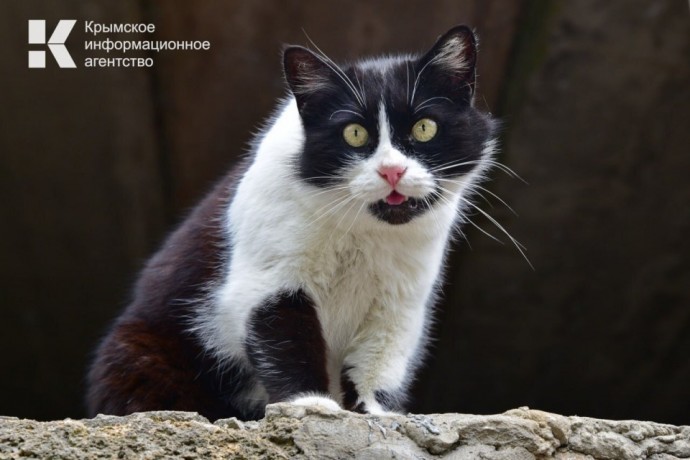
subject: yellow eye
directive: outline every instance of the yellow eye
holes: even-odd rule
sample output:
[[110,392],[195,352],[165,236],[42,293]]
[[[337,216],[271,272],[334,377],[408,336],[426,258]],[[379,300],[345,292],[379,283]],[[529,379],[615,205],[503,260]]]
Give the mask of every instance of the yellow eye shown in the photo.
[[368,133],[366,129],[358,123],[353,123],[346,126],[343,131],[343,138],[350,146],[355,147],[361,147],[367,143],[368,139]]
[[436,122],[431,119],[427,118],[423,118],[415,123],[412,129],[412,135],[414,139],[420,142],[427,142],[435,136],[437,132],[437,126]]

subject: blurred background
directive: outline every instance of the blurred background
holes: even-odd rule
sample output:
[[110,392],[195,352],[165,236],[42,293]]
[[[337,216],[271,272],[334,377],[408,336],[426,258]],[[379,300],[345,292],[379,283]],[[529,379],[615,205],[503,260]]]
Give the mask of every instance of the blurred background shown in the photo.
[[[527,184],[496,171],[488,187],[515,209],[517,216],[495,199],[478,203],[525,246],[534,271],[494,225],[478,214],[472,220],[507,243],[499,244],[471,226],[466,228],[467,239],[454,246],[436,326],[433,351],[414,388],[414,412],[498,413],[522,405],[565,414],[690,424],[690,16],[687,0],[565,1],[493,0],[206,1],[160,0],[3,0],[0,9],[0,415],[48,419],[83,416],[84,376],[93,348],[127,300],[138,271],[167,234],[244,151],[250,136],[285,91],[279,55],[283,43],[307,44],[303,29],[335,61],[379,53],[425,51],[448,28],[461,22],[475,27],[481,39],[478,105],[503,121],[501,161],[522,176]],[[102,23],[153,23],[159,40],[209,40],[211,50],[127,54],[154,58],[153,68],[83,68],[84,58],[95,54],[84,50],[84,20]],[[27,19],[47,19],[49,34],[61,19],[79,20],[66,45],[80,68],[60,70],[48,52],[46,70],[27,69]],[[110,34],[95,39],[149,39],[142,35]]]

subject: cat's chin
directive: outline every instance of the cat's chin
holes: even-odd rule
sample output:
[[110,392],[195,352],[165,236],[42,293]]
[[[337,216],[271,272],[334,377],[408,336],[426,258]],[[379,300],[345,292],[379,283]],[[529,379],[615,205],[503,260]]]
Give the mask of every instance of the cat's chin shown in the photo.
[[429,201],[412,197],[406,197],[404,200],[400,199],[392,200],[388,198],[379,200],[369,205],[369,210],[375,217],[392,225],[399,225],[407,223],[416,217],[422,214],[429,209]]

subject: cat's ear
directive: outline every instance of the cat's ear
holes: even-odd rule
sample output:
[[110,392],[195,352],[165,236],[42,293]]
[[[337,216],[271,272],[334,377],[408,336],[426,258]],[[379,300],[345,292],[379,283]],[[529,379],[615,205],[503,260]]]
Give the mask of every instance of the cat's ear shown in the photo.
[[304,47],[298,46],[290,46],[284,49],[283,61],[285,77],[288,84],[298,103],[298,107],[301,111],[310,96],[314,94],[333,87],[332,70],[323,59]]
[[453,28],[440,37],[429,51],[417,62],[417,73],[422,84],[440,85],[454,100],[471,103],[474,93],[475,87],[477,52],[477,40],[475,35],[469,27],[462,25]]

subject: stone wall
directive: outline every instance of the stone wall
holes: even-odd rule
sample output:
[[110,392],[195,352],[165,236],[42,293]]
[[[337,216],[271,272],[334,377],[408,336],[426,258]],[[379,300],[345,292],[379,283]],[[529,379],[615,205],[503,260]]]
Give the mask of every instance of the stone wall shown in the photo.
[[554,459],[567,460],[603,459],[632,460],[648,459],[665,460],[690,457],[690,428],[635,421],[612,421],[578,417],[569,417],[523,408],[488,416],[451,414],[392,416],[380,417],[330,411],[320,408],[278,404],[268,406],[266,418],[256,422],[241,422],[234,419],[220,420],[213,424],[194,413],[174,412],[155,412],[134,414],[126,417],[100,416],[94,419],[41,422],[0,417],[0,459],[54,458],[58,459],[131,458],[154,459],[175,458],[196,459],[247,458],[278,459],[425,459],[438,458],[504,460]]

